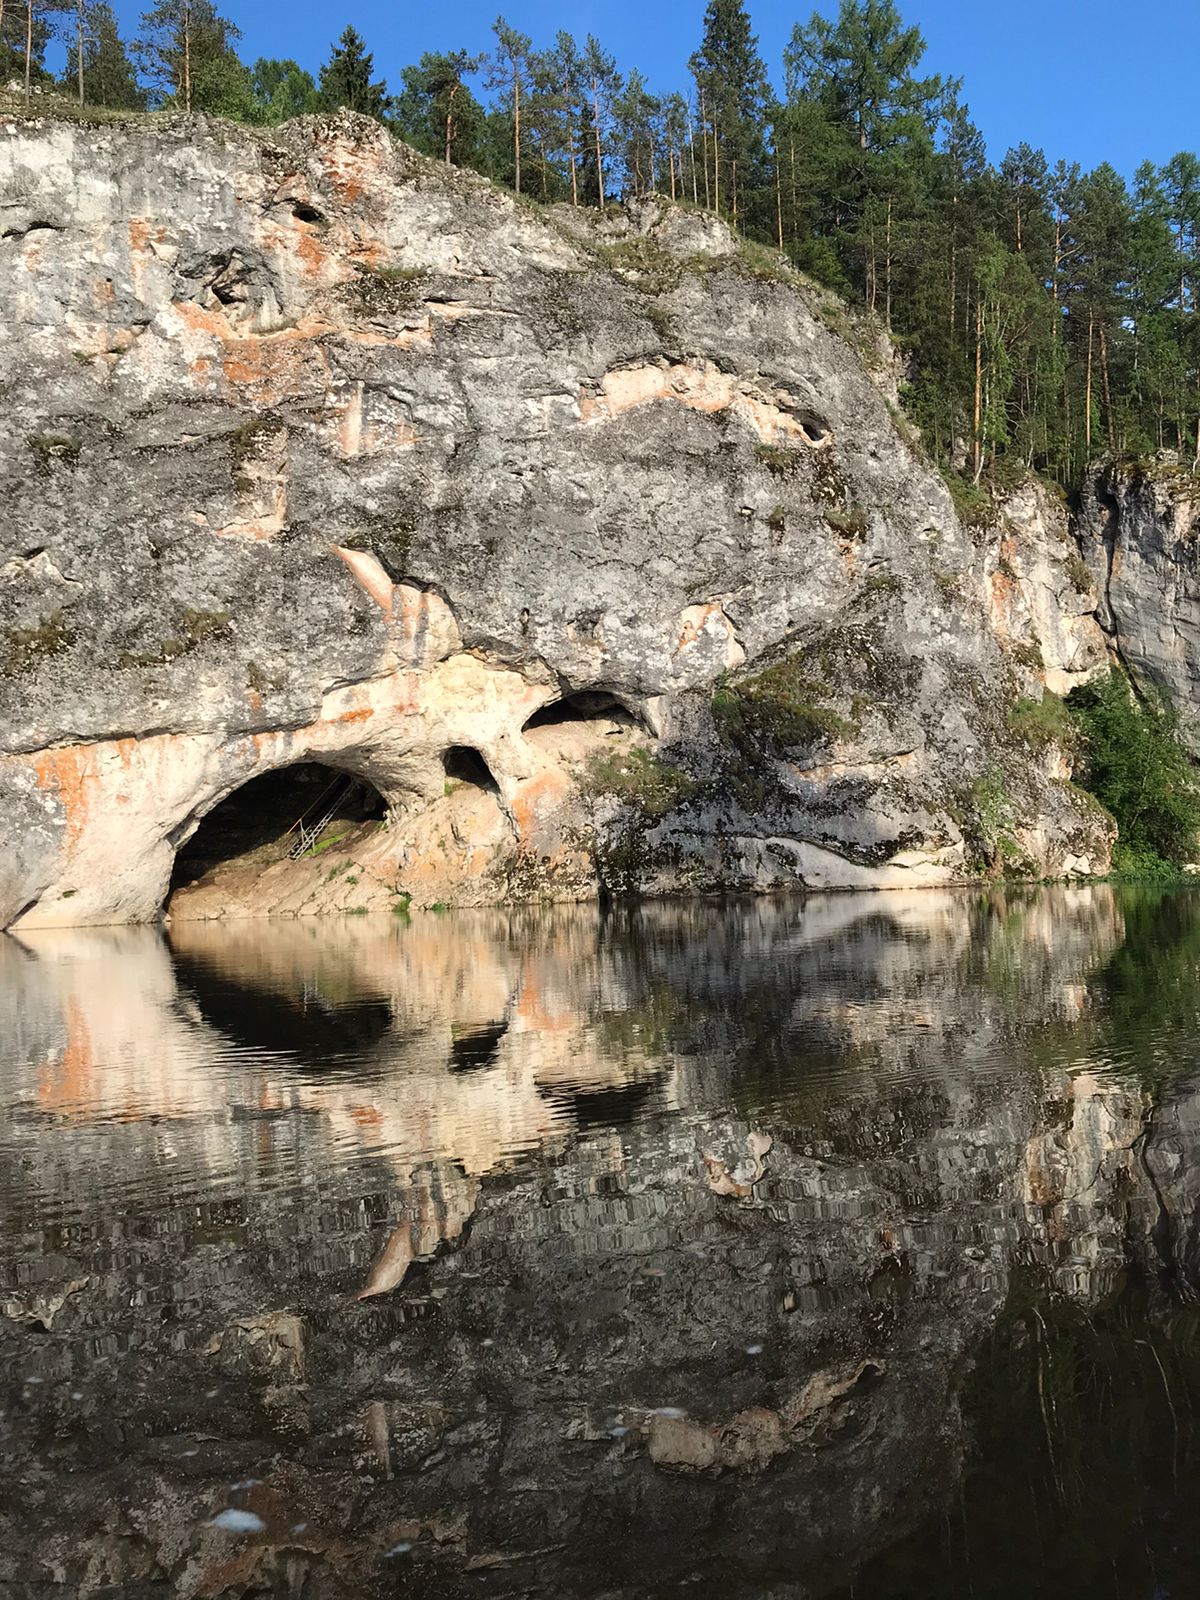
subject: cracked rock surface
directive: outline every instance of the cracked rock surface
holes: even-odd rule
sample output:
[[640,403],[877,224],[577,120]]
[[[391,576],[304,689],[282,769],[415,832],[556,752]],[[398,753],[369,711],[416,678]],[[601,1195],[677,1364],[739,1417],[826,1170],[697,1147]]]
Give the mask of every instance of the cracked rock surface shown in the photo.
[[[651,200],[601,218],[523,205],[476,176],[427,162],[371,124],[340,114],[261,133],[196,119],[97,128],[17,119],[0,123],[0,344],[7,425],[0,446],[0,807],[17,848],[0,860],[0,922],[31,925],[147,920],[161,910],[175,851],[211,809],[257,775],[294,762],[320,760],[368,779],[391,807],[385,851],[370,867],[386,895],[470,903],[616,892],[910,885],[968,879],[999,847],[980,824],[974,788],[1001,774],[1010,847],[1040,873],[1104,870],[1110,834],[1064,783],[1070,769],[1013,744],[1004,716],[1016,693],[1077,682],[1106,658],[1095,600],[1061,513],[1035,497],[999,537],[962,529],[940,476],[902,439],[882,389],[844,336],[854,320],[784,268],[763,270],[722,225]],[[721,700],[777,668],[787,716],[771,724],[721,713]],[[445,792],[445,750],[478,751],[495,786],[469,806]],[[571,710],[583,694],[604,694],[623,720],[614,732]],[[526,734],[530,717],[558,702],[559,733]]]

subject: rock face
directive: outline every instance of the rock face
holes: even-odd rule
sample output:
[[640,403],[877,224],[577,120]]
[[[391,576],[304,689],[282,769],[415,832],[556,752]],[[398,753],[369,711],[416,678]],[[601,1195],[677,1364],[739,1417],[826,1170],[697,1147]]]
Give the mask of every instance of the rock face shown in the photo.
[[1101,597],[1098,618],[1120,660],[1143,685],[1165,689],[1179,713],[1182,727],[1196,745],[1200,732],[1200,478],[1167,454],[1154,463],[1135,467],[1113,463],[1095,470],[1085,489],[1078,523],[1082,547]]
[[[371,850],[372,904],[406,893],[418,902],[592,897],[600,892],[910,885],[965,880],[1003,858],[1052,875],[1105,870],[1111,831],[1068,785],[1069,766],[1013,740],[1005,715],[1015,696],[1080,681],[1106,660],[1088,580],[1061,513],[1031,496],[998,537],[963,530],[941,479],[899,435],[886,400],[845,338],[846,314],[786,271],[751,259],[726,229],[653,200],[603,219],[526,207],[475,176],[429,163],[364,121],[309,118],[266,136],[196,120],[87,129],[41,121],[0,123],[0,330],[7,425],[0,446],[5,523],[0,530],[0,926],[150,920],[162,909],[176,850],[212,809],[260,773],[320,761],[373,783],[391,811]],[[308,891],[245,896],[252,909],[317,910],[325,903],[316,869]],[[474,751],[478,782],[455,780],[447,752]],[[221,908],[201,893],[192,914]]]

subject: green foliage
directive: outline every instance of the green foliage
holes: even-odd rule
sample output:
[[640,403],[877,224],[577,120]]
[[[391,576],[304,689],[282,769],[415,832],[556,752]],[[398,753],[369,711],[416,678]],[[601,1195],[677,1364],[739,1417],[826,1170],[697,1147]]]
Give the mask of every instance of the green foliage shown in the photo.
[[[85,103],[121,111],[145,110],[146,96],[137,81],[135,66],[118,31],[116,18],[107,0],[86,0],[83,9],[82,87]],[[67,42],[67,61],[62,80],[63,90],[76,95],[80,86],[80,55],[78,29],[71,29]]]
[[352,26],[346,26],[328,60],[320,69],[319,92],[322,107],[327,110],[335,110],[343,107],[367,117],[383,120],[391,105],[385,80],[373,81],[373,55],[366,50],[365,42]]
[[1046,692],[1041,700],[1019,699],[1008,714],[1008,727],[1013,736],[1036,751],[1041,752],[1055,746],[1071,750],[1078,746],[1080,734],[1077,722],[1068,711],[1065,702],[1059,697]]
[[950,492],[957,516],[964,527],[978,529],[990,527],[995,524],[997,514],[992,498],[985,490],[972,483],[953,470],[944,469],[942,475]]
[[805,453],[804,448],[788,447],[761,443],[754,446],[755,459],[774,477],[785,478],[794,475],[804,459]]
[[1179,740],[1175,716],[1164,697],[1150,693],[1137,700],[1126,679],[1117,672],[1073,692],[1067,703],[1082,733],[1084,766],[1076,780],[1100,801],[1116,821],[1120,833],[1113,861],[1117,872],[1141,873],[1169,871],[1194,858],[1200,821],[1200,796],[1194,764]]
[[403,69],[401,93],[395,99],[393,124],[399,134],[427,154],[455,165],[480,165],[484,110],[464,80],[480,68],[482,58],[460,51],[424,53],[417,64]]
[[594,793],[611,795],[639,810],[650,820],[658,820],[676,807],[692,793],[695,784],[687,775],[640,746],[630,749],[592,757],[587,771],[590,785]]
[[812,663],[797,653],[745,679],[724,683],[713,696],[712,713],[721,740],[751,756],[759,756],[770,746],[787,749],[824,745],[858,735],[858,726],[824,704],[827,694],[812,674]]
[[251,69],[249,83],[251,99],[250,120],[265,126],[275,126],[296,117],[313,114],[321,108],[321,97],[314,79],[293,60],[259,58]]
[[743,0],[708,0],[703,23],[702,43],[689,64],[703,98],[714,149],[712,189],[714,203],[722,203],[734,222],[753,220],[769,182],[765,134],[771,95],[767,75]]
[[999,768],[993,767],[971,784],[969,796],[984,857],[980,865],[982,870],[1009,872],[1018,869],[1024,855],[1015,832],[1015,808],[1004,776]]
[[139,36],[132,48],[140,74],[147,84],[150,104],[155,107],[167,105],[180,110],[210,110],[238,116],[249,105],[248,74],[233,50],[241,30],[217,11],[211,0],[164,0],[142,15]]

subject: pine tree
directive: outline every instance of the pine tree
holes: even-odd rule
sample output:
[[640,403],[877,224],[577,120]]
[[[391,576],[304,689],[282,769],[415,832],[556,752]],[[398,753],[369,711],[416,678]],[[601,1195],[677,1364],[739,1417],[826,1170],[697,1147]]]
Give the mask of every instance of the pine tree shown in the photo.
[[831,122],[846,130],[854,153],[847,152],[837,182],[845,204],[840,222],[844,236],[859,255],[863,295],[869,307],[887,312],[892,298],[892,267],[898,206],[922,185],[908,181],[914,165],[928,163],[935,130],[956,87],[937,76],[918,78],[915,73],[926,47],[918,28],[903,26],[893,0],[842,0],[836,23],[814,13],[807,26],[796,25],[784,57],[790,92],[801,92],[817,102]]
[[522,101],[527,92],[528,65],[532,42],[528,36],[511,27],[500,15],[492,26],[496,41],[496,49],[491,59],[487,80],[488,88],[502,90],[507,95],[512,132],[513,164],[513,188],[521,194],[522,130]]
[[711,198],[715,209],[726,209],[736,224],[757,191],[766,188],[768,180],[764,132],[769,96],[766,72],[743,0],[709,0],[705,15],[702,44],[689,63],[705,106],[704,118],[710,131],[712,168]]
[[604,52],[598,40],[589,33],[585,42],[583,57],[583,71],[591,116],[590,163],[592,167],[593,196],[602,211],[605,207],[607,192],[605,169],[607,140],[610,132],[613,104],[622,87],[622,79],[616,67],[615,59]]
[[386,118],[391,105],[385,80],[371,81],[374,68],[372,53],[366,50],[365,42],[352,26],[347,26],[332,51],[330,58],[320,69],[319,92],[322,106],[328,111],[344,107],[356,113],[382,121]]
[[52,29],[46,14],[45,0],[6,0],[0,0],[0,82],[6,83],[11,79],[23,80],[26,86],[26,98],[33,85],[44,85],[52,81],[45,67],[45,52],[52,35]]
[[77,36],[70,41],[63,86],[66,90],[81,88],[81,98],[87,103],[119,110],[135,110],[145,108],[145,95],[138,85],[134,65],[119,32],[115,16],[107,0],[89,0],[84,12],[82,61]]
[[403,69],[401,93],[395,98],[394,119],[397,131],[417,148],[450,164],[467,165],[479,162],[478,146],[483,118],[483,109],[465,82],[465,77],[478,71],[483,59],[460,50],[446,53],[424,53],[417,65]]
[[207,73],[211,81],[238,65],[233,46],[241,30],[217,12],[211,0],[163,0],[142,16],[140,36],[132,48],[140,73],[148,81],[152,105],[172,104],[183,110],[216,109],[196,92]]

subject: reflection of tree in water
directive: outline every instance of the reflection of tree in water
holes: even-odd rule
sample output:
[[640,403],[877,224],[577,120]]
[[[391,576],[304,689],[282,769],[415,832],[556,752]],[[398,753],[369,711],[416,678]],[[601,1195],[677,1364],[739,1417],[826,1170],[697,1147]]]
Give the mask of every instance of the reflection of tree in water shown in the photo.
[[1011,1600],[1011,1596],[1182,1596],[1195,1594],[1200,1562],[1200,1449],[1195,1420],[1200,1410],[1200,1307],[1185,1304],[1164,1316],[1151,1315],[1155,1295],[1136,1272],[1112,1303],[1091,1312],[1046,1294],[1044,1284],[1031,1276],[1015,1283],[1004,1316],[976,1353],[962,1400],[972,1443],[958,1504],[860,1570],[846,1600]]

